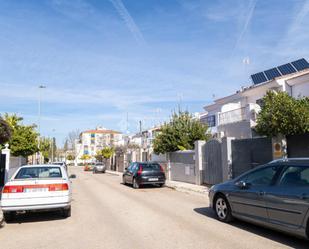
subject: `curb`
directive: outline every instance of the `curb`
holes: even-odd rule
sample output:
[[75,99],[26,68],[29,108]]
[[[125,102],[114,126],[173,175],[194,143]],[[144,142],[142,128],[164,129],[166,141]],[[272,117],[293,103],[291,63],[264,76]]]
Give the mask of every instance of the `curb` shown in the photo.
[[169,188],[177,191],[186,193],[190,194],[194,194],[206,196],[208,195],[208,190],[210,190],[206,187],[198,186],[200,187],[195,187],[195,184],[193,188],[192,188],[189,186],[185,186],[181,185],[181,183],[174,184],[168,181],[167,180],[165,186]]
[[121,172],[114,171],[108,170],[104,171],[109,174],[120,176],[122,176],[123,173]]

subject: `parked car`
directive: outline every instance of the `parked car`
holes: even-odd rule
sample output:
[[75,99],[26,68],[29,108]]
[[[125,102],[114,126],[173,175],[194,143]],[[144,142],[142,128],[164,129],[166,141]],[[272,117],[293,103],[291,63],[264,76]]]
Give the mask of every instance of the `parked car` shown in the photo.
[[123,174],[123,183],[125,184],[130,183],[128,184],[133,184],[133,187],[137,189],[138,188],[142,185],[153,184],[158,184],[161,188],[165,183],[166,177],[163,169],[162,166],[157,163],[153,162],[133,162],[135,163],[131,163],[129,167],[127,168]]
[[39,211],[43,210],[47,211],[52,210],[60,210],[64,217],[71,217],[71,187],[70,180],[64,167],[48,164],[50,165],[29,165],[23,166],[17,170],[10,180],[6,183],[2,191],[1,207],[3,211],[5,220],[8,221],[12,219],[18,212],[33,211]]
[[55,165],[59,165],[64,167],[67,172],[68,168],[67,170],[67,164],[64,162],[52,162],[51,164]]
[[209,197],[210,205],[215,211],[218,220],[225,222],[230,222],[235,217],[250,222],[309,239],[309,158],[304,159],[290,159],[274,161],[245,173],[233,180],[220,184],[215,185],[209,189]]
[[1,227],[4,221],[3,211],[2,210],[0,206],[0,227]]
[[93,168],[93,173],[105,173],[106,169],[106,165],[102,163],[96,163]]
[[87,165],[84,165],[84,171],[92,171],[93,167],[93,166],[89,164],[85,164]]

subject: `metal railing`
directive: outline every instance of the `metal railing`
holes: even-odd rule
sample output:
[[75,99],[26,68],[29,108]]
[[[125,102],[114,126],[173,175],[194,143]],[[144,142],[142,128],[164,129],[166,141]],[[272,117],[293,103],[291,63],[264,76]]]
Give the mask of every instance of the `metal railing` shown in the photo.
[[219,118],[218,123],[219,125],[223,125],[231,123],[239,122],[242,121],[247,120],[247,108],[245,107],[244,107],[230,111],[224,112],[219,114]]

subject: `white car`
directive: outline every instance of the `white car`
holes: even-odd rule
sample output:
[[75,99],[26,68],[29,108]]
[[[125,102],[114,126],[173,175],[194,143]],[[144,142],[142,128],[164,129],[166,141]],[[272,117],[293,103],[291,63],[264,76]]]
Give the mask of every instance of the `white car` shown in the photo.
[[2,210],[0,207],[0,228],[2,226],[4,219]]
[[66,171],[63,167],[55,165],[27,165],[22,167],[12,176],[11,180],[6,183],[2,191],[1,207],[6,221],[11,220],[17,212],[47,210],[61,210],[64,217],[71,217],[71,200],[72,196],[71,187],[71,183]]

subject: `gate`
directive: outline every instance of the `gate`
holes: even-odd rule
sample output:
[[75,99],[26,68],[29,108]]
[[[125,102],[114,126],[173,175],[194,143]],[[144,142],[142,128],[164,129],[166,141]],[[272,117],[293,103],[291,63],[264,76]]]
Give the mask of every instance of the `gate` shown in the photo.
[[223,180],[222,158],[221,153],[221,141],[220,141],[216,139],[212,139],[205,144],[203,153],[203,157],[204,179],[204,183],[209,184],[216,184],[222,182]]
[[272,154],[272,142],[270,138],[252,138],[248,139],[242,139],[232,140],[232,177],[234,178],[251,169],[257,166],[267,163],[273,159]]
[[4,186],[5,180],[5,169],[6,159],[6,155],[2,154],[0,154],[0,188]]
[[295,157],[293,158],[302,157],[309,157],[309,134],[305,134],[301,135],[297,135],[287,136],[287,149],[288,157]]

